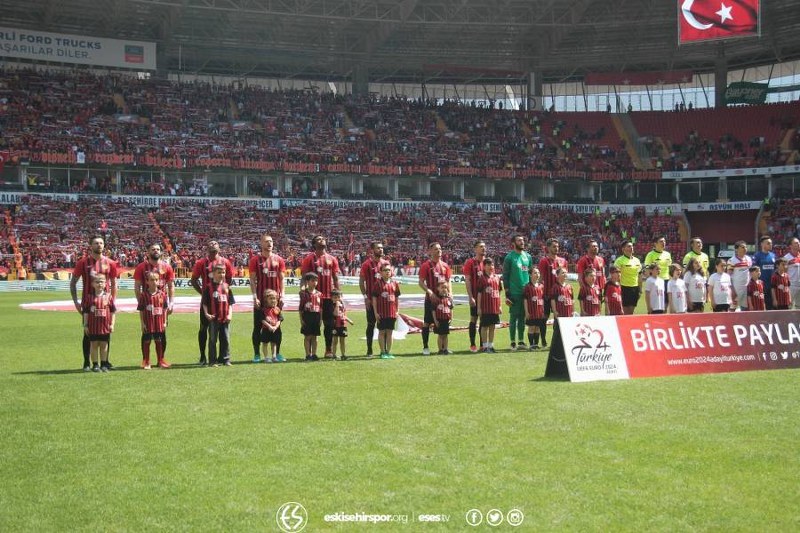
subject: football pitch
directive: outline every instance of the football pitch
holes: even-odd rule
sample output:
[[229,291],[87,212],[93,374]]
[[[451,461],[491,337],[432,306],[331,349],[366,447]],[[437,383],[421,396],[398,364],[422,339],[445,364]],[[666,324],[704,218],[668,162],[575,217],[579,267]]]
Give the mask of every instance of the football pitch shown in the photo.
[[[21,311],[21,303],[70,299],[67,293],[0,293],[1,343],[0,531],[232,531],[370,531],[528,530],[532,531],[799,531],[800,413],[796,370],[748,372],[578,384],[543,379],[546,352],[510,352],[508,330],[497,330],[495,354],[469,354],[466,330],[450,334],[453,355],[422,357],[419,334],[394,342],[395,360],[363,359],[304,363],[296,312],[286,312],[283,353],[290,361],[283,364],[251,364],[251,313],[235,314],[232,329],[232,368],[197,367],[197,314],[174,314],[168,330],[170,370],[141,371],[138,315],[120,312],[110,348],[115,370],[107,375],[82,372],[80,349],[82,333],[78,312]],[[348,354],[364,356],[364,312],[352,310]],[[469,309],[458,305],[454,316],[464,324]],[[401,310],[420,317],[421,309]]]

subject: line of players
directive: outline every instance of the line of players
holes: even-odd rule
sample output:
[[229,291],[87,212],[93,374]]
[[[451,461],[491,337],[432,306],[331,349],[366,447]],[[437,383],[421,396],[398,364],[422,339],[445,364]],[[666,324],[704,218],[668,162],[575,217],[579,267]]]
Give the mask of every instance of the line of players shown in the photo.
[[[605,277],[605,263],[596,240],[588,241],[585,254],[577,263],[580,290],[578,297],[582,316],[598,315],[603,304],[606,314],[632,314],[643,288],[648,312],[701,312],[709,301],[714,311],[772,308],[789,308],[800,300],[800,240],[792,239],[788,255],[777,260],[768,253],[773,243],[766,237],[761,240],[760,269],[746,253],[746,243],[737,241],[733,259],[716,261],[716,272],[707,278],[709,260],[698,237],[691,240],[691,250],[684,259],[686,269],[670,260],[663,237],[658,237],[643,266],[633,254],[632,242],[623,243],[622,254],[609,269],[609,281]],[[536,268],[520,234],[512,237],[512,248],[503,261],[502,278],[494,272],[494,262],[486,256],[486,243],[478,239],[474,244],[475,254],[463,266],[470,307],[470,351],[494,352],[494,329],[502,313],[501,292],[509,309],[509,330],[512,350],[525,349],[524,327],[531,350],[546,346],[547,321],[551,313],[556,317],[573,315],[574,298],[571,285],[566,283],[567,261],[559,255],[559,240],[551,239],[546,242],[547,252]],[[316,338],[322,329],[325,341],[325,356],[344,358],[348,319],[339,288],[339,261],[328,252],[325,236],[317,235],[312,240],[313,251],[303,258],[300,315],[306,360],[318,360]],[[107,371],[112,368],[108,355],[118,277],[117,264],[103,254],[104,240],[98,236],[91,238],[89,253],[77,263],[70,285],[74,305],[83,318],[84,370]],[[218,242],[209,241],[206,256],[195,263],[190,284],[201,295],[200,328],[198,332],[199,364],[230,365],[230,318],[235,299],[229,287],[235,272],[230,261],[221,256]],[[273,251],[273,238],[265,234],[260,241],[261,253],[252,257],[249,266],[253,311],[253,361],[284,362],[281,352],[285,261]],[[150,344],[154,342],[158,367],[167,368],[165,330],[174,299],[174,271],[161,257],[161,246],[156,242],[148,247],[147,257],[134,271],[134,289],[141,315],[143,368],[150,368]],[[383,245],[377,241],[371,244],[371,254],[362,264],[359,284],[367,312],[367,357],[373,356],[373,335],[377,326],[381,358],[391,359],[391,335],[398,313],[400,286],[393,282],[391,263],[383,256]],[[429,338],[431,329],[438,335],[438,352],[451,353],[446,342],[452,315],[451,267],[442,260],[441,244],[433,243],[419,273],[419,287],[426,293],[422,333],[423,355],[430,355]],[[771,263],[777,266],[767,289],[761,277]],[[77,297],[77,281],[85,280],[80,304]],[[104,280],[99,291],[96,279]]]

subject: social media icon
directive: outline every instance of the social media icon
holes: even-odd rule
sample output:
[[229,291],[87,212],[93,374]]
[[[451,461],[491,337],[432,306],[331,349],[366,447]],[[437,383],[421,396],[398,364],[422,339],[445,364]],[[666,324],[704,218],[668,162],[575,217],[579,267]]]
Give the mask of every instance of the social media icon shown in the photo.
[[524,516],[523,512],[518,509],[511,509],[506,515],[506,520],[509,525],[516,527],[522,524],[524,520]]
[[489,525],[493,527],[499,526],[503,521],[504,516],[502,512],[498,509],[493,509],[488,511],[486,515],[486,520]]
[[474,527],[480,525],[483,520],[483,515],[481,511],[477,509],[470,509],[466,514],[466,520],[469,525]]

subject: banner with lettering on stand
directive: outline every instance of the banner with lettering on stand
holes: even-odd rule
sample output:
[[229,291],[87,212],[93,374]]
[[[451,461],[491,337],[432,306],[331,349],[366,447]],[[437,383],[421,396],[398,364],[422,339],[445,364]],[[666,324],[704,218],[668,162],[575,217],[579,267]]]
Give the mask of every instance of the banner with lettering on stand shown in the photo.
[[763,311],[757,312],[704,313],[674,315],[642,315],[558,318],[563,351],[571,382],[578,382],[678,375],[792,368],[800,368],[800,311]]

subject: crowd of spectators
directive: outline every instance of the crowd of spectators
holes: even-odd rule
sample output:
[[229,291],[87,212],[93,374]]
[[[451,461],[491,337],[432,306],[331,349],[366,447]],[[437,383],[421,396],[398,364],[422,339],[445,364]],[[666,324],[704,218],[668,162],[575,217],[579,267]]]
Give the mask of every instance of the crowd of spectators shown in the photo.
[[105,236],[109,253],[124,267],[132,267],[142,260],[147,244],[154,241],[162,242],[175,268],[188,269],[204,254],[206,242],[216,239],[241,275],[252,253],[257,253],[260,236],[267,230],[273,235],[278,253],[285,257],[289,269],[298,267],[301,258],[308,252],[313,235],[320,233],[327,237],[331,253],[338,257],[346,273],[355,274],[372,240],[381,240],[394,265],[411,273],[422,262],[430,242],[437,241],[442,244],[444,261],[459,266],[473,253],[473,241],[479,237],[487,243],[490,256],[500,259],[506,253],[512,235],[520,233],[529,240],[531,254],[537,259],[545,253],[545,241],[552,236],[560,239],[563,254],[573,265],[583,252],[588,239],[598,239],[603,254],[610,262],[615,258],[623,238],[636,241],[636,253],[642,255],[649,251],[655,236],[666,235],[670,250],[677,256],[685,251],[685,243],[680,241],[679,218],[669,215],[644,216],[642,210],[630,215],[619,209],[587,214],[545,206],[507,205],[498,213],[486,212],[476,205],[454,204],[447,208],[435,203],[421,203],[399,211],[384,211],[375,206],[339,205],[311,202],[270,211],[258,210],[244,203],[231,201],[202,206],[194,204],[166,204],[156,208],[137,207],[127,202],[88,197],[72,202],[37,196],[25,196],[22,203],[10,209],[12,224],[3,232],[13,231],[29,272],[70,268],[87,248],[88,237],[98,233]]
[[787,199],[774,200],[771,204],[772,207],[766,228],[767,234],[771,236],[775,245],[775,250],[776,255],[781,256],[787,252],[787,245],[793,237],[800,235],[800,199],[796,198],[785,198]]
[[[635,170],[625,147],[608,114],[504,110],[453,101],[410,100],[402,97],[358,96],[295,90],[276,91],[254,86],[215,85],[201,82],[182,83],[151,79],[139,79],[120,74],[62,71],[0,70],[0,150],[40,153],[45,152],[147,156],[176,160],[178,168],[188,160],[214,159],[321,164],[360,164],[434,166],[448,168],[562,170],[609,172]],[[800,106],[790,104],[779,109],[754,131],[752,127],[737,125],[737,133],[701,133],[692,125],[673,124],[663,131],[647,122],[641,123],[642,135],[661,134],[669,152],[658,163],[663,169],[766,165],[783,161],[780,133],[797,127]],[[655,122],[708,113],[714,118],[716,111],[696,110],[691,112],[654,114]],[[128,181],[125,190],[159,186]]]

